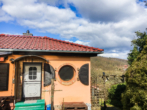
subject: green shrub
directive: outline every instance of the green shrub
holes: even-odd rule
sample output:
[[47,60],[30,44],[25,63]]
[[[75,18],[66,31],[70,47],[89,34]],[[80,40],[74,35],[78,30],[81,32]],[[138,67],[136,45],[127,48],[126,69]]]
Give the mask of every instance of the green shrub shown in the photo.
[[117,84],[110,87],[112,88],[108,89],[108,98],[107,103],[108,103],[115,106],[116,107],[122,108],[121,98],[121,94],[125,91],[126,87],[126,84],[124,83],[120,83],[122,84]]
[[135,106],[130,109],[131,110],[142,110],[141,107],[139,107],[136,103]]
[[145,45],[143,50],[141,52],[137,58],[127,70],[126,75],[126,81],[127,85],[126,86],[126,90],[123,94],[122,97],[123,109],[126,110],[147,110],[147,42],[146,45]]

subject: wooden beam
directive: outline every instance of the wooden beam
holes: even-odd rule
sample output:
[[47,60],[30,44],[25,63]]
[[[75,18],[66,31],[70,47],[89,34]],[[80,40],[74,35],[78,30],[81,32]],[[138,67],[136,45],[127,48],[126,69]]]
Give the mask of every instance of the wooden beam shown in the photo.
[[51,110],[54,110],[54,92],[57,91],[63,91],[61,90],[55,90],[54,79],[51,79]]
[[54,79],[51,79],[51,110],[54,110]]

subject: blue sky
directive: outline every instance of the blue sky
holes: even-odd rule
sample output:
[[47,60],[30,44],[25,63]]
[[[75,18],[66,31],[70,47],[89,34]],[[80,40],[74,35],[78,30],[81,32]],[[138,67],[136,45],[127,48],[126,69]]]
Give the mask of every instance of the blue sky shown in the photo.
[[[50,32],[41,32],[37,29],[33,29],[27,26],[22,26],[14,20],[14,21],[7,22],[3,21],[0,22],[0,33],[12,34],[16,34],[20,35],[28,30],[32,33],[33,33],[34,36],[46,36],[51,37],[56,39],[65,40],[71,41],[74,42],[78,40],[78,38],[74,37],[69,38],[71,39],[67,39],[65,38],[60,36],[60,33],[54,34]],[[67,7],[71,9],[69,10],[71,10],[75,13],[76,17],[81,18],[83,17],[81,15],[76,8],[73,3],[68,3],[67,5],[69,6]],[[51,5],[47,3],[49,6],[53,6],[58,8],[61,9],[65,9],[67,8],[63,5],[65,4],[61,4]],[[3,5],[3,2],[1,2],[0,6],[2,9]],[[40,3],[39,1],[38,3]]]
[[88,0],[14,0],[16,1],[8,0],[0,0],[0,33],[11,34],[18,34],[20,35],[28,30],[35,36],[46,36],[51,37],[56,39],[65,40],[85,45],[101,48],[105,50],[103,56],[110,57],[114,57],[123,59],[127,59],[127,55],[130,51],[131,47],[131,41],[136,37],[134,32],[139,30],[143,32],[147,26],[146,17],[147,19],[147,11],[145,6],[143,0],[110,0],[93,0],[92,2]]

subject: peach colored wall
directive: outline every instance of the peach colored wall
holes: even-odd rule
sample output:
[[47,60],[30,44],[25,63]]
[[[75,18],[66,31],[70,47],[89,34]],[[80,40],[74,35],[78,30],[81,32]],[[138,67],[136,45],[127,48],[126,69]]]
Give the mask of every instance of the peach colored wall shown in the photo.
[[[78,75],[78,68],[80,69],[81,66],[87,63],[90,65],[90,57],[82,57],[60,56],[42,55],[42,57],[47,59],[48,61],[49,59],[49,63],[55,70],[56,68],[56,81],[54,81],[55,85],[55,90],[63,90],[61,91],[55,91],[54,98],[54,105],[61,105],[62,101],[63,103],[63,99],[64,97],[64,102],[81,102],[90,103],[90,73],[89,76],[89,85],[87,86],[83,84],[79,81],[77,81]],[[72,65],[75,70],[76,78],[75,82],[69,86],[66,86],[62,84],[57,80],[59,80],[58,76],[58,72],[61,66],[65,65],[67,64]],[[6,61],[0,63],[9,63],[9,82],[8,91],[0,91],[0,96],[14,96],[14,84],[12,84],[12,80],[14,77],[14,72],[15,74],[14,67],[15,69],[14,64],[13,65],[10,61],[11,58],[15,59],[23,55],[10,55]],[[50,93],[51,86],[43,87],[44,77],[42,77],[42,99],[45,99],[46,103],[46,104],[50,104],[51,96],[51,91]],[[44,71],[42,71],[42,76],[44,76]],[[89,69],[89,74],[90,72],[90,67]]]

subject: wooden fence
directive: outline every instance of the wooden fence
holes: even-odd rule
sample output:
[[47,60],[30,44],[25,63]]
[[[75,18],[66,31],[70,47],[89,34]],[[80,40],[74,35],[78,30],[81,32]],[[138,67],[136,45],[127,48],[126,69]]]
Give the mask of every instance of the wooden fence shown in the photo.
[[[119,79],[121,83],[125,82],[125,75],[109,75],[109,76],[104,75],[102,76],[97,76],[91,77],[91,110],[99,110],[103,104],[104,107],[104,101],[106,101],[106,91],[107,91],[105,87],[105,85],[106,81],[110,81],[112,76],[113,78],[114,76],[113,80]],[[99,84],[99,80],[100,80],[104,81],[100,83],[102,84]]]

